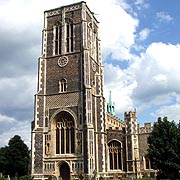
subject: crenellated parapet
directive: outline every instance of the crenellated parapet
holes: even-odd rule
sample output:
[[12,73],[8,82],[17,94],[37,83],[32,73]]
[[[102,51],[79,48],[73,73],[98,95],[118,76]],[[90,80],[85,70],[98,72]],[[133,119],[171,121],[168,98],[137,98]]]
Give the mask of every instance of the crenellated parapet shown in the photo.
[[134,111],[125,112],[124,115],[125,119],[128,118],[136,118],[137,114],[136,115],[136,110]]
[[112,128],[113,130],[117,129],[115,130],[123,130],[121,129],[125,127],[125,126],[124,122],[117,117],[108,113],[106,113],[106,129],[108,129]]
[[128,111],[130,112],[125,112],[124,114],[124,118],[126,126],[126,133],[128,134],[132,134],[130,135],[134,134],[134,135],[138,134],[137,118],[137,116],[136,111]]
[[150,123],[144,123],[144,126],[140,127],[139,123],[138,126],[138,130],[139,134],[148,134],[152,132],[153,128],[152,124]]

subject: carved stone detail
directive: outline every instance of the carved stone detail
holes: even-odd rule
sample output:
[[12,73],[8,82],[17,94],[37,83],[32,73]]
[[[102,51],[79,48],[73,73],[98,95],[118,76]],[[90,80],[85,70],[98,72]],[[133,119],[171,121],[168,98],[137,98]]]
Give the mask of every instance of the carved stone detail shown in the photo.
[[68,63],[68,58],[65,56],[61,57],[58,59],[58,65],[61,67],[63,67],[67,65]]
[[[66,12],[73,11],[79,9],[80,9],[81,6],[79,5],[73,5],[75,6],[65,7],[64,10]],[[62,10],[61,12],[61,9],[56,9],[58,10],[52,10],[54,11],[47,12],[47,17],[55,16],[56,15],[61,14]]]
[[80,5],[76,5],[74,6],[66,7],[65,10],[65,12],[72,11],[79,9],[80,9]]
[[61,10],[59,8],[58,10],[54,10],[54,11],[47,12],[47,17],[55,16],[56,15],[61,14]]

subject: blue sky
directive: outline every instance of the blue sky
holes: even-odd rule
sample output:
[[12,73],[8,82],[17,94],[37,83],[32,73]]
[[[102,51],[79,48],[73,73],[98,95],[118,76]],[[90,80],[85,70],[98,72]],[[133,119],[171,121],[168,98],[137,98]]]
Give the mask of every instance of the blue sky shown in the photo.
[[[177,122],[180,118],[180,54],[180,13],[179,9],[180,5],[180,0],[105,0],[87,0],[87,5],[95,14],[100,23],[101,45],[105,76],[104,81],[104,95],[108,101],[109,90],[112,92],[112,99],[115,103],[116,107],[116,115],[122,119],[125,111],[131,111],[136,109],[138,117],[138,121],[141,125],[145,122],[154,122],[160,116],[167,116]],[[36,93],[37,79],[37,62],[38,58],[41,54],[41,34],[43,26],[43,11],[72,3],[79,2],[72,0],[43,0],[43,5],[41,0],[0,0],[0,20],[1,24],[0,29],[0,107],[0,146],[6,145],[9,139],[16,134],[21,135],[25,142],[30,146],[30,128],[33,115],[34,94]]]
[[[123,112],[127,110],[133,110],[133,108],[137,110],[138,117],[138,121],[142,124],[146,121],[154,122],[158,116],[166,116],[178,122],[179,116],[178,110],[179,108],[179,77],[178,79],[180,61],[179,57],[180,49],[179,44],[180,40],[179,31],[180,29],[178,9],[180,2],[176,1],[157,1],[153,0],[145,1],[138,0],[140,1],[124,1],[126,4],[124,6],[125,11],[131,16],[131,21],[124,15],[126,22],[130,22],[131,26],[127,26],[127,28],[131,28],[131,31],[123,34],[127,43],[129,39],[129,44],[126,44],[119,39],[121,45],[116,49],[120,50],[124,45],[126,53],[120,52],[122,53],[117,54],[116,50],[112,49],[110,53],[104,58],[105,68],[105,84],[106,90],[112,90],[112,94],[115,102],[116,103],[117,115],[123,118]],[[123,27],[125,32],[127,23],[123,23]],[[119,35],[122,28],[117,25],[116,25],[117,29],[119,27]],[[135,36],[130,40],[132,33]],[[111,74],[108,73],[112,70]]]

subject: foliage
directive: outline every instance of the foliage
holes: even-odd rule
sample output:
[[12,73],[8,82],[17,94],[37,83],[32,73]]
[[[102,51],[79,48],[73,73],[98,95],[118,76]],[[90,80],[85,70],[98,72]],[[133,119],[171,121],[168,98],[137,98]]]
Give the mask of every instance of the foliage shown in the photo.
[[22,141],[20,136],[16,135],[12,138],[11,138],[7,146],[0,148],[0,169],[2,174],[3,172],[3,175],[8,175],[11,177],[18,177],[23,176],[28,174],[28,169],[30,158],[30,154],[27,145]]
[[[33,177],[29,175],[24,175],[26,176],[21,176],[17,179],[20,180],[33,180]],[[8,177],[2,176],[1,178],[0,176],[0,180],[8,180]],[[11,178],[11,180],[14,180],[18,178],[16,178]]]
[[[7,153],[8,147],[7,146],[5,147],[0,148],[0,173],[5,174],[5,173],[7,170],[8,163],[7,160]],[[2,178],[4,178],[3,176]]]
[[22,176],[17,179],[19,180],[33,180],[33,177],[28,175],[24,175],[26,176]]
[[164,119],[158,118],[158,120],[154,125],[153,130],[151,134],[148,139],[149,148],[148,149],[148,154],[151,161],[153,165],[153,168],[159,170],[157,179],[158,178],[164,178],[174,179],[179,178],[180,164],[180,128],[176,125],[174,121],[168,121],[167,117],[162,118]]
[[1,178],[0,176],[0,180],[7,180],[9,179],[3,176]]

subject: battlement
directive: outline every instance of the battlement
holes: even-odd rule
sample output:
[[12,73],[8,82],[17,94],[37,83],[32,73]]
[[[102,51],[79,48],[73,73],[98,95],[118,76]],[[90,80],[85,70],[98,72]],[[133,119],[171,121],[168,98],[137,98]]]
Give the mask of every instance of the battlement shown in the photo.
[[136,110],[134,111],[125,112],[124,115],[125,119],[128,118],[136,118]]
[[151,123],[144,123],[144,126],[140,127],[139,123],[138,126],[138,128],[139,134],[151,133],[153,129],[153,127]]
[[94,15],[93,11],[92,13],[91,11],[88,6],[87,6],[85,1],[81,1],[81,2],[74,3],[72,4],[59,7],[51,9],[44,11],[44,12],[46,16],[46,17],[50,17],[58,15],[62,13],[62,11],[65,12],[75,12],[73,11],[79,10],[83,8],[84,10],[85,8],[89,15],[92,15],[97,24],[98,23],[99,23],[95,16]]
[[[55,8],[47,10],[44,11],[47,12],[52,12],[52,11],[65,9],[67,11],[68,10],[69,11],[73,11],[78,9],[81,8],[82,4],[86,4],[86,2],[82,1],[80,2],[74,3],[67,5],[62,6]],[[58,14],[50,14],[51,16],[56,15]]]
[[112,115],[108,113],[106,113],[106,129],[113,128],[111,129],[115,129],[122,130],[123,126],[124,128],[125,126],[124,122],[117,117]]

